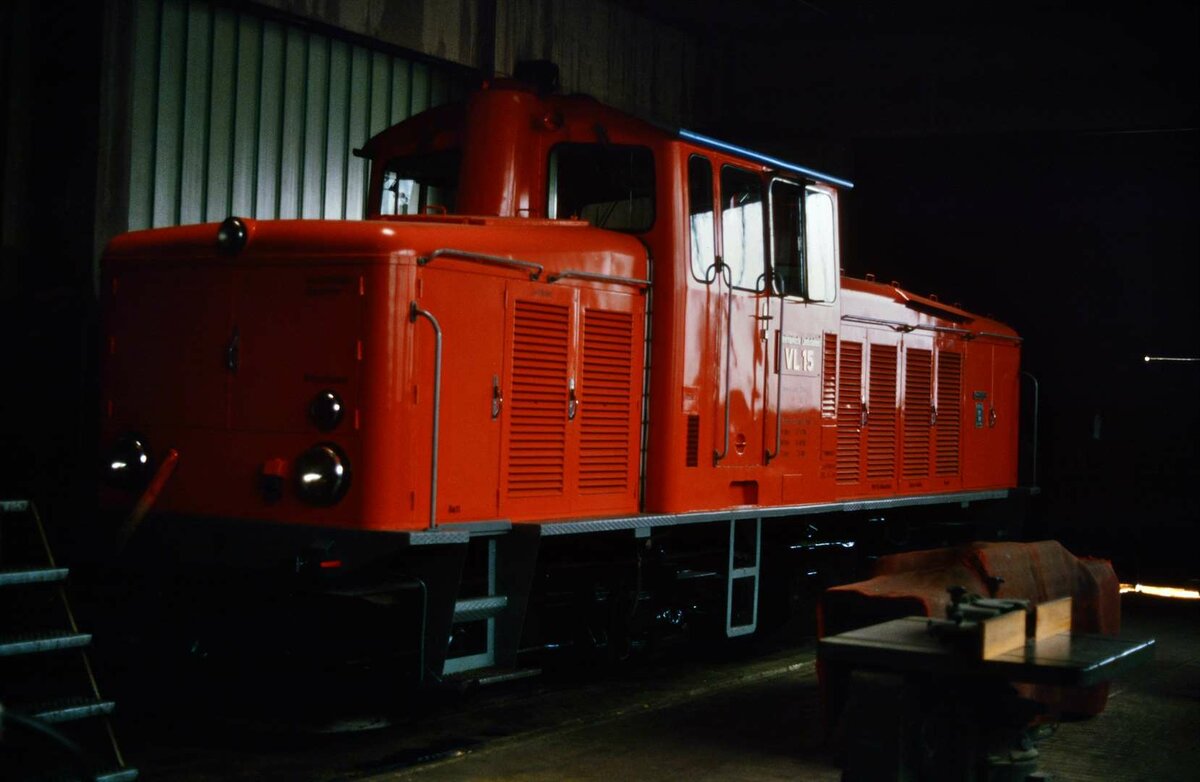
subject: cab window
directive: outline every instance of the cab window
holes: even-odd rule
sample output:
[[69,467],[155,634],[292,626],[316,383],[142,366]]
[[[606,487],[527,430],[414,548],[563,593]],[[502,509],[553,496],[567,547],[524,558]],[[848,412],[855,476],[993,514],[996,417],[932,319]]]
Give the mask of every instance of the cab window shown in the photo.
[[691,269],[695,278],[702,281],[706,279],[715,261],[714,226],[714,207],[712,165],[708,159],[698,155],[692,155],[688,162],[688,197]]
[[778,292],[812,301],[831,302],[836,298],[837,269],[834,207],[832,198],[824,191],[802,188],[798,183],[776,179],[771,186],[771,240],[775,287]]
[[654,163],[651,151],[644,147],[604,144],[565,143],[555,146],[551,151],[549,163],[548,202],[547,214],[552,218],[582,219],[597,227],[626,232],[642,232],[651,228],[655,218],[654,191]]
[[831,302],[835,299],[839,272],[836,243],[836,222],[833,198],[826,192],[808,189],[806,193],[804,210],[807,264],[806,298],[813,301]]
[[771,186],[771,208],[772,216],[771,235],[773,268],[775,272],[775,285],[777,292],[787,295],[801,297],[805,295],[804,244],[801,240],[801,227],[803,223],[803,189],[799,184],[783,180],[774,180]]
[[721,173],[721,215],[723,260],[729,270],[733,287],[751,290],[759,289],[763,285],[764,261],[763,187],[759,174],[731,166],[723,166]]
[[392,159],[384,169],[379,215],[403,215],[422,214],[428,211],[454,213],[461,155],[457,149],[439,152],[419,154]]

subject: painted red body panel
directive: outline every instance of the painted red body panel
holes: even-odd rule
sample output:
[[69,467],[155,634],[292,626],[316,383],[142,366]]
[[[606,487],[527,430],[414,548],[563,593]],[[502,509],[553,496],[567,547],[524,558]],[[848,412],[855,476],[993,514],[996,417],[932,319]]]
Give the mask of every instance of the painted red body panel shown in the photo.
[[[502,84],[474,95],[465,107],[432,111],[374,137],[363,150],[373,161],[368,221],[250,221],[246,248],[230,258],[216,253],[214,224],[132,233],[114,239],[104,257],[106,355],[103,384],[105,438],[137,430],[158,450],[178,449],[179,464],[156,509],[173,513],[367,529],[417,529],[429,524],[434,333],[428,323],[408,319],[412,302],[436,316],[445,335],[437,523],[506,518],[516,522],[812,503],[1016,486],[1018,337],[1005,325],[883,284],[843,278],[836,301],[822,304],[778,296],[708,285],[691,274],[686,173],[692,154],[769,177],[783,172],[691,143],[585,98],[548,96]],[[646,146],[655,157],[655,222],[636,237],[546,216],[549,151],[563,141],[597,143],[601,127],[604,143]],[[382,218],[377,211],[384,163],[396,156],[462,147],[457,214]],[[343,501],[329,508],[306,507],[291,490],[269,503],[259,488],[260,471],[272,459],[291,460],[323,440],[341,445],[353,466],[352,486]],[[308,401],[323,388],[336,388],[350,410],[332,433],[321,433],[306,417]],[[424,266],[419,259],[446,248],[542,264],[542,275],[445,255]],[[642,457],[644,335],[651,328],[646,454]],[[650,289],[622,282],[554,277],[567,271],[654,280]],[[240,339],[240,367],[231,373],[221,361],[235,327]],[[569,415],[573,383],[578,416]]]

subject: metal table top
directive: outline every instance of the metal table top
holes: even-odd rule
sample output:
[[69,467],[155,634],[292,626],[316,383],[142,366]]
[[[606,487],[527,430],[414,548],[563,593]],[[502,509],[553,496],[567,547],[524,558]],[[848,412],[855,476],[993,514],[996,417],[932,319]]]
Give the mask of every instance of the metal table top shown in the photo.
[[819,656],[824,661],[856,667],[867,667],[905,673],[937,674],[951,676],[997,676],[1010,681],[1071,686],[1087,686],[1109,680],[1151,658],[1155,640],[1129,640],[1110,636],[1057,634],[987,659],[976,659],[928,632],[928,617],[913,616],[890,621],[820,639]]

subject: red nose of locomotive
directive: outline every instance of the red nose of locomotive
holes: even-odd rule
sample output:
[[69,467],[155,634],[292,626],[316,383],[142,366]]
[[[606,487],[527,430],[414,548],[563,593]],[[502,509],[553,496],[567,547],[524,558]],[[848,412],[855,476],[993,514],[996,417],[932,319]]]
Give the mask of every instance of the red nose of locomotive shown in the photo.
[[[338,523],[354,516],[354,465],[360,461],[360,376],[366,264],[363,253],[323,252],[321,241],[307,241],[305,254],[298,249],[304,238],[287,237],[289,224],[272,225],[269,234],[251,222],[228,220],[220,226],[195,226],[131,234],[115,240],[106,257],[104,287],[103,455],[101,465],[107,505],[130,506],[158,480],[155,510],[213,517]],[[313,227],[293,222],[291,232],[312,239]]]

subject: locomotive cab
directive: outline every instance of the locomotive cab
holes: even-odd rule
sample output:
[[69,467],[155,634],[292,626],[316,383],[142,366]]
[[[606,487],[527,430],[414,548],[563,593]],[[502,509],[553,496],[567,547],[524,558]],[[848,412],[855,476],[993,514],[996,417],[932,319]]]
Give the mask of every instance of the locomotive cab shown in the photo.
[[641,234],[654,223],[654,161],[647,143],[662,132],[581,96],[546,98],[523,84],[502,79],[473,94],[465,104],[431,110],[375,135],[359,153],[372,162],[367,208],[368,219],[440,214],[585,220],[593,226]]

